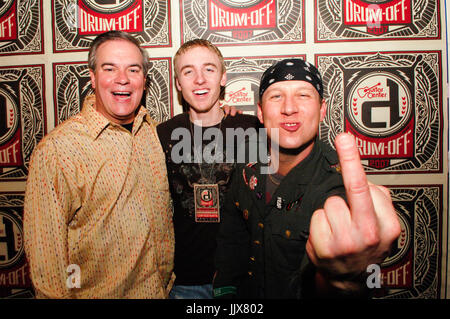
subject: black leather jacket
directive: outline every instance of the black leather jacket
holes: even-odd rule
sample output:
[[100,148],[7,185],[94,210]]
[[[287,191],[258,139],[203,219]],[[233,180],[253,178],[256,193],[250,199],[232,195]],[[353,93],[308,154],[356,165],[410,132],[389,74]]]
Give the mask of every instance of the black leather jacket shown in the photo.
[[310,268],[305,248],[308,237],[311,216],[315,210],[322,207],[326,199],[333,195],[345,196],[343,181],[339,170],[337,153],[317,138],[312,151],[306,158],[289,172],[280,183],[268,204],[266,204],[266,175],[261,173],[261,164],[239,164],[234,174],[231,188],[227,198],[218,238],[218,246],[216,254],[216,263],[217,273],[214,282],[215,297],[262,298],[304,298],[308,292],[303,288],[308,280],[306,269]]

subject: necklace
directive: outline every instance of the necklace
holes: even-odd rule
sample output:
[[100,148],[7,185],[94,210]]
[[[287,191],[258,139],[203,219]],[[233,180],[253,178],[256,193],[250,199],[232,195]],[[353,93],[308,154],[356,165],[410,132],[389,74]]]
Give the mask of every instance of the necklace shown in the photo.
[[[196,153],[199,149],[200,155],[198,165],[200,173],[200,178],[197,183],[193,184],[195,215],[195,222],[203,222],[216,223],[220,222],[220,202],[219,186],[217,182],[212,180],[212,178],[216,164],[216,160],[213,159],[209,172],[208,177],[204,176],[202,169],[203,159],[203,137],[201,140],[200,146],[197,151],[195,141],[193,128],[193,124],[188,117],[191,132],[191,136],[194,140],[193,142],[194,160]],[[217,136],[214,147],[214,158],[217,154],[218,138],[223,135]],[[224,117],[221,118],[219,126],[219,131],[220,133]],[[203,136],[203,127],[201,127],[202,131],[202,138]]]
[[282,180],[276,180],[273,176],[272,178],[272,174],[268,174],[268,176],[272,183],[278,186],[280,185],[281,181]]
[[[210,164],[212,164],[208,174],[203,174],[202,166],[203,162],[203,132],[202,135],[202,140],[201,147],[194,147],[196,146],[194,134],[193,124],[189,117],[188,116],[189,125],[192,139],[194,140],[192,148],[194,153],[194,154],[200,153],[198,157],[196,157],[200,159],[200,162],[198,162],[199,172],[200,170],[200,176],[199,183],[202,184],[206,184],[212,182],[212,176],[214,172],[216,164],[215,160]],[[217,156],[217,151],[218,141],[216,138],[214,146],[214,156]],[[223,121],[225,117],[225,113],[224,115],[220,121],[218,129],[220,133]],[[201,129],[204,128],[200,126]],[[195,155],[194,156],[194,161],[195,159]]]

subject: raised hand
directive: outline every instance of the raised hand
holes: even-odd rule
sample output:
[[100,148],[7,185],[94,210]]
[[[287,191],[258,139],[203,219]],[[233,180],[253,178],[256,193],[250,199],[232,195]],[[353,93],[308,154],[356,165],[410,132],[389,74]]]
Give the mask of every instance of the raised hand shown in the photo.
[[[311,219],[309,240],[306,247],[309,258],[317,268],[320,275],[333,287],[344,289],[354,289],[358,284],[358,280],[366,271],[368,265],[380,263],[387,257],[391,245],[399,236],[401,229],[389,192],[385,187],[374,185],[368,182],[361,162],[354,138],[350,134],[342,133],[336,137],[335,143],[341,167],[348,204],[340,197],[334,196],[327,199],[323,209],[316,210]],[[359,282],[360,285],[366,282]]]

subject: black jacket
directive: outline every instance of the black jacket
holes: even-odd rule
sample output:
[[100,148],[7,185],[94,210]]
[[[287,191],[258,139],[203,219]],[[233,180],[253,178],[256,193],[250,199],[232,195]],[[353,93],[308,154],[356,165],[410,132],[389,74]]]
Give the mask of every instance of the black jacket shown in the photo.
[[[203,222],[199,223],[195,221],[193,184],[202,182],[203,177],[211,178],[206,182],[219,184],[221,211],[224,204],[225,196],[231,184],[230,180],[235,164],[235,159],[226,157],[227,161],[220,163],[195,163],[192,152],[187,155],[188,163],[183,162],[179,163],[172,156],[173,148],[184,139],[177,134],[172,135],[177,128],[189,132],[194,129],[189,119],[189,113],[182,113],[157,126],[157,130],[166,159],[169,185],[174,208],[173,218],[175,233],[175,246],[174,269],[176,276],[175,285],[194,285],[211,284],[215,272],[214,263],[214,258],[216,246],[216,237],[219,227],[219,223]],[[218,152],[225,152],[228,141],[226,131],[230,130],[255,128],[259,126],[259,120],[254,116],[239,114],[234,117],[229,116],[224,119],[222,123],[212,127],[220,127],[223,135]],[[208,139],[201,141],[202,147],[211,143]],[[211,127],[202,127],[200,136]],[[190,143],[194,143],[191,134],[189,134]],[[237,137],[234,144],[237,148]],[[179,151],[174,154],[178,155]]]
[[235,295],[242,298],[304,298],[308,292],[302,290],[308,281],[306,269],[310,268],[305,248],[308,237],[311,216],[316,209],[321,208],[328,196],[339,195],[345,198],[345,192],[342,177],[339,171],[337,153],[317,138],[312,153],[286,175],[276,190],[268,204],[266,204],[266,175],[261,173],[261,164],[238,165],[234,174],[231,188],[228,195],[218,238],[216,261],[217,274],[214,283],[216,297]]

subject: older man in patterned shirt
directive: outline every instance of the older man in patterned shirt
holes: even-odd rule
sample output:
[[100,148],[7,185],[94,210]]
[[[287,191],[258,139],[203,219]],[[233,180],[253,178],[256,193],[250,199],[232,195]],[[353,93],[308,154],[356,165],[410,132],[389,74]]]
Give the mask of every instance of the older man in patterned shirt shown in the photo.
[[170,197],[167,179],[165,160],[156,132],[156,125],[140,102],[145,88],[148,60],[147,54],[133,37],[123,32],[113,31],[101,35],[94,40],[89,52],[89,70],[95,94],[86,98],[80,113],[59,125],[43,139],[35,149],[32,157],[26,189],[24,213],[25,247],[30,266],[31,276],[37,297],[58,298],[166,298],[172,284],[174,241]]

